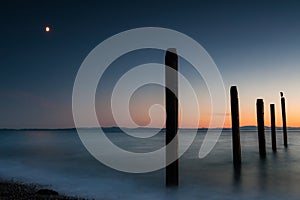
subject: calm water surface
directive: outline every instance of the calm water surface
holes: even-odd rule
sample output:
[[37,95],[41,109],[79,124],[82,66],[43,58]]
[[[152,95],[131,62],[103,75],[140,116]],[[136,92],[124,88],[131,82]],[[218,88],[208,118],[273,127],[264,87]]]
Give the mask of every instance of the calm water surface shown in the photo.
[[[289,131],[289,145],[288,149],[283,148],[281,130],[277,134],[278,153],[274,154],[271,148],[270,132],[266,131],[267,149],[267,158],[263,161],[259,157],[256,131],[241,131],[241,136],[243,163],[241,173],[235,173],[232,166],[231,139],[231,132],[224,131],[212,152],[203,159],[198,159],[198,152],[205,134],[204,132],[199,132],[194,142],[187,152],[180,159],[180,187],[176,190],[164,188],[164,170],[143,174],[129,174],[110,169],[93,158],[84,147],[75,131],[8,131],[2,130],[0,134],[0,177],[28,182],[40,183],[66,194],[77,195],[98,199],[201,199],[300,199],[300,131]],[[159,134],[149,140],[141,140],[133,139],[120,132],[108,133],[111,140],[116,144],[125,149],[137,152],[145,152],[159,148],[164,144],[164,134]],[[186,137],[189,137],[189,131],[186,131]]]

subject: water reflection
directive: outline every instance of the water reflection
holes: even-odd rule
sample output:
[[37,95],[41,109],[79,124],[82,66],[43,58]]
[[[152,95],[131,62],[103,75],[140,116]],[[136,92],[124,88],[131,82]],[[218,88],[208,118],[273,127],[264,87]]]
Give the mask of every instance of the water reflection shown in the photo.
[[257,175],[258,181],[257,179],[258,183],[258,190],[262,192],[267,190],[268,185],[267,184],[267,179],[268,175],[267,166],[268,165],[267,160],[266,158],[260,158],[260,162],[258,164],[258,177]]
[[233,169],[233,188],[236,189],[240,189],[242,185],[242,166],[234,166]]

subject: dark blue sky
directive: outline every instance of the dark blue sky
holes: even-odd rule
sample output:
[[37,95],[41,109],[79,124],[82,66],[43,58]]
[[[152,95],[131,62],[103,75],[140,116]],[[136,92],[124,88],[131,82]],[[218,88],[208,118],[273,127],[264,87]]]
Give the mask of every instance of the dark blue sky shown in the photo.
[[[20,128],[25,127],[74,127],[72,117],[72,90],[74,79],[82,61],[94,47],[107,38],[122,31],[133,28],[151,26],[165,27],[185,33],[199,42],[209,53],[215,61],[223,77],[227,88],[232,84],[237,84],[242,91],[241,95],[250,102],[244,101],[244,110],[248,112],[247,108],[254,104],[256,96],[265,96],[267,101],[273,102],[278,100],[278,90],[284,90],[290,99],[290,104],[298,106],[299,98],[300,52],[300,1],[219,1],[72,1],[1,1],[0,6],[1,37],[0,58],[1,71],[0,76],[0,127]],[[141,63],[149,61],[163,61],[163,56],[155,56],[148,58],[142,58],[138,56],[136,63]],[[53,29],[49,34],[43,30],[47,24]],[[117,76],[112,69],[111,77]],[[290,111],[292,115],[297,115],[296,111]],[[253,121],[245,120],[245,125]],[[193,74],[186,70],[185,74]]]

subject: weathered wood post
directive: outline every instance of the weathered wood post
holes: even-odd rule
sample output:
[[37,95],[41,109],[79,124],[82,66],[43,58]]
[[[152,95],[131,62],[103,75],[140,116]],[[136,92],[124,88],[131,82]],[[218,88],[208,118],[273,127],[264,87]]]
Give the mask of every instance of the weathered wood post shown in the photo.
[[266,152],[265,137],[264,120],[264,104],[263,99],[257,99],[257,104],[256,102],[257,110],[257,121],[258,135],[259,147],[259,151],[261,158],[265,158],[266,156]]
[[240,167],[241,165],[241,154],[240,135],[239,115],[239,103],[237,87],[236,86],[232,86],[230,89],[231,105],[231,113],[232,133],[232,144],[233,158],[234,168],[236,169]]
[[287,136],[286,118],[286,114],[285,101],[285,97],[283,96],[283,92],[280,92],[281,100],[282,115],[283,131],[284,146],[287,148],[288,147]]
[[275,114],[275,104],[270,104],[270,108],[271,122],[271,134],[272,144],[272,148],[273,152],[276,152],[277,151],[276,138],[276,129]]
[[178,93],[178,58],[176,49],[172,48],[167,50],[165,57],[165,63],[166,67],[165,76],[166,87],[165,91],[166,95],[166,142],[166,162],[172,160],[176,160],[170,164],[166,168],[166,186],[178,186],[179,179],[178,178],[178,137],[177,133],[178,129],[178,101],[177,97]]

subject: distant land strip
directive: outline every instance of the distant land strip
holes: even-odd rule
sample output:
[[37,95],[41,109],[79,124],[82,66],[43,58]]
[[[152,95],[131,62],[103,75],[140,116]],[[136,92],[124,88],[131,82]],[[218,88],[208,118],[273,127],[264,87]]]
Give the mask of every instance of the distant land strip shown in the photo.
[[[0,128],[0,131],[76,131],[76,130],[76,128]],[[125,130],[147,131],[148,130],[165,131],[165,128],[162,129],[158,128],[139,127],[137,128],[117,127],[102,127],[103,132],[119,132]],[[256,131],[258,127],[254,126],[243,126],[239,128],[242,131]],[[100,128],[101,127],[81,127],[83,128],[78,128],[77,129],[90,130],[96,130]],[[210,128],[210,130],[216,130],[231,131],[231,128]],[[287,129],[290,131],[299,131],[300,127],[288,127]],[[180,128],[180,130],[195,130],[195,128]],[[198,131],[206,131],[209,129],[207,128],[198,128]],[[265,126],[265,130],[271,130],[271,127],[267,126]],[[282,130],[282,127],[278,127],[275,129],[279,130]]]

